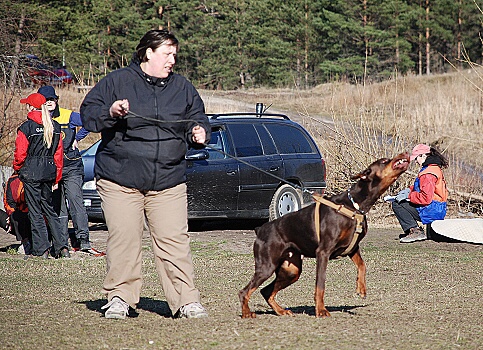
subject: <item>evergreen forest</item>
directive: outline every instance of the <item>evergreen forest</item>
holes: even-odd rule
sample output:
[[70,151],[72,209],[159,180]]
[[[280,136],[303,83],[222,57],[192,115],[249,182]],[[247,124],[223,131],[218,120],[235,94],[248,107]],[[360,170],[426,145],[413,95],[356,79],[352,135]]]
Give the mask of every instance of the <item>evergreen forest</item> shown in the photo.
[[73,73],[79,84],[92,85],[108,72],[129,64],[132,53],[141,36],[149,29],[168,29],[174,32],[181,44],[176,71],[188,77],[198,88],[224,90],[258,87],[282,87],[295,86],[304,90],[332,80],[359,83],[376,82],[400,75],[421,75],[438,74],[481,64],[483,51],[481,38],[483,1],[479,0],[178,0],[8,0],[0,2],[0,53],[3,79],[7,78],[25,55],[36,55],[41,61],[64,66]]

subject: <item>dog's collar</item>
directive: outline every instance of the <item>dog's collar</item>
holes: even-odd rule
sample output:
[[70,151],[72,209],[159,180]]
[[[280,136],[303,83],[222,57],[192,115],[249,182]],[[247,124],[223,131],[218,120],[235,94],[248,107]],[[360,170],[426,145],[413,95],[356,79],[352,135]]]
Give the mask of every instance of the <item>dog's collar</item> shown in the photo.
[[360,209],[360,207],[358,203],[356,203],[350,193],[350,188],[347,192],[347,195],[348,197],[355,209],[362,212]]

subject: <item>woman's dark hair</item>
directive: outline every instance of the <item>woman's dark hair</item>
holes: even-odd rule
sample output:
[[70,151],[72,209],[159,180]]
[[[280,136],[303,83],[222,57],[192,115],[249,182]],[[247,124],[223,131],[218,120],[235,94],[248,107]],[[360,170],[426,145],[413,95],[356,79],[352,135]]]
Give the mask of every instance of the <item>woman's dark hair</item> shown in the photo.
[[150,30],[142,37],[139,43],[136,48],[136,54],[138,59],[142,62],[146,62],[146,52],[149,47],[154,51],[159,47],[164,44],[170,45],[179,46],[179,43],[177,39],[174,34],[167,30]]
[[435,156],[441,159],[441,168],[447,168],[449,164],[449,163],[446,157],[442,155],[442,154],[440,151],[433,147],[430,147],[430,156]]

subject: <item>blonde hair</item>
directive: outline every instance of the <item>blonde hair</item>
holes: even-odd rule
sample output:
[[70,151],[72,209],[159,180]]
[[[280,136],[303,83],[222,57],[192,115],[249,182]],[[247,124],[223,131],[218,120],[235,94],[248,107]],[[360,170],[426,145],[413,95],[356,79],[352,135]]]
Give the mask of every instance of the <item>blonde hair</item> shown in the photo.
[[53,139],[53,133],[54,129],[53,122],[51,118],[50,113],[47,108],[46,104],[42,104],[42,122],[44,131],[43,138],[45,145],[50,149],[52,145]]

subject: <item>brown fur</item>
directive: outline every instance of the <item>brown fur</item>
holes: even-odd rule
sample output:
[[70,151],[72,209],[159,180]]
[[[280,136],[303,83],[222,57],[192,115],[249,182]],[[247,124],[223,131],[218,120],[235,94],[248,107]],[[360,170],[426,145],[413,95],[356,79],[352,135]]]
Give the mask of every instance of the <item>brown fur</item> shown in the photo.
[[[315,317],[326,317],[330,315],[324,304],[326,269],[329,260],[339,257],[350,244],[356,228],[356,221],[335,211],[334,209],[320,204],[320,242],[316,234],[314,211],[316,207],[314,203],[296,212],[288,214],[276,220],[267,223],[256,229],[256,239],[254,243],[255,272],[251,280],[246,287],[239,292],[239,296],[242,309],[242,318],[255,318],[255,313],[250,310],[248,305],[251,294],[275,272],[276,276],[274,281],[262,289],[261,293],[267,302],[278,315],[292,315],[292,311],[281,308],[275,300],[276,294],[298,280],[302,271],[302,261],[304,256],[317,259],[317,266],[315,296]],[[359,180],[347,191],[327,198],[334,203],[343,205],[352,210],[356,210],[348,195],[349,192],[361,213],[366,214],[375,202],[398,177],[408,168],[409,160],[408,154],[403,153],[391,159],[383,158],[372,163],[367,169],[352,178]],[[361,297],[366,298],[366,268],[360,253],[359,243],[367,232],[367,223],[364,215],[363,228],[355,246],[348,254],[357,268],[356,291]]]

